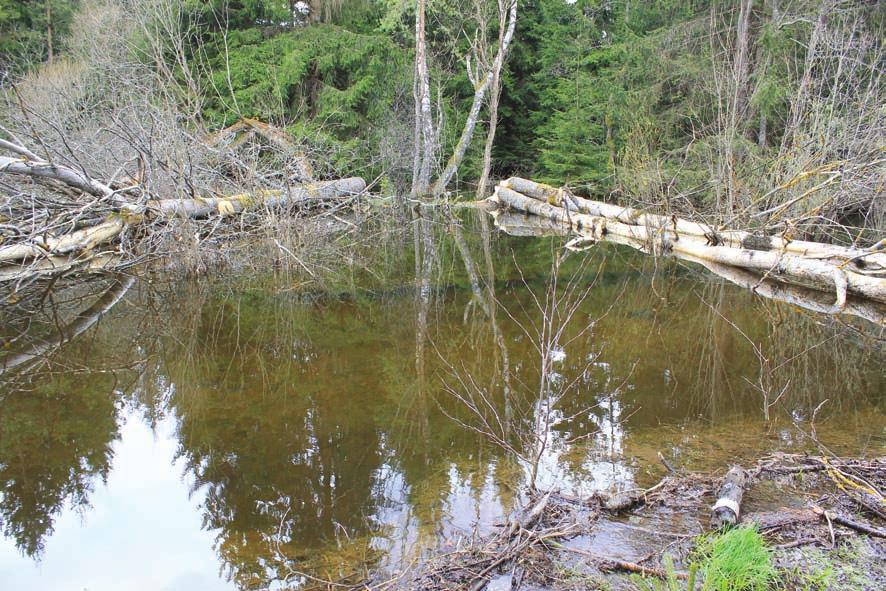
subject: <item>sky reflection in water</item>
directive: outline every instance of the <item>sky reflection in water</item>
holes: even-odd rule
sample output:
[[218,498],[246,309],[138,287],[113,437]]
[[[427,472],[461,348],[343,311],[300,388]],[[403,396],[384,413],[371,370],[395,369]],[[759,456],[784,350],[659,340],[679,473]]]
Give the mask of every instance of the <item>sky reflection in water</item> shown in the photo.
[[[151,285],[141,281],[92,331],[61,349],[50,364],[35,369],[31,381],[0,383],[0,516],[6,536],[0,547],[0,581],[9,589],[263,589],[301,580],[301,570],[333,579],[367,567],[397,568],[436,543],[486,531],[521,498],[528,471],[478,434],[456,423],[473,419],[442,387],[467,374],[490,396],[490,405],[520,431],[519,416],[534,417],[540,360],[525,329],[538,319],[531,293],[543,295],[557,239],[520,239],[489,234],[486,225],[468,218],[463,229],[452,230],[452,220],[407,225],[400,242],[362,255],[374,273],[349,268],[312,293],[291,289],[285,277]],[[576,493],[648,485],[660,475],[659,450],[676,464],[705,469],[774,449],[802,450],[810,444],[791,423],[792,416],[807,430],[810,412],[826,398],[817,433],[833,447],[850,452],[883,450],[884,432],[882,356],[832,322],[769,302],[678,263],[653,262],[633,252],[602,246],[580,280],[593,291],[569,322],[551,369],[553,390],[573,381],[577,388],[556,407],[537,484]],[[748,342],[722,318],[729,318],[778,362],[793,359],[773,378],[789,391],[765,424],[760,394],[751,386],[761,369]],[[565,278],[578,268],[575,256],[559,272]],[[3,323],[15,334],[15,319]]]

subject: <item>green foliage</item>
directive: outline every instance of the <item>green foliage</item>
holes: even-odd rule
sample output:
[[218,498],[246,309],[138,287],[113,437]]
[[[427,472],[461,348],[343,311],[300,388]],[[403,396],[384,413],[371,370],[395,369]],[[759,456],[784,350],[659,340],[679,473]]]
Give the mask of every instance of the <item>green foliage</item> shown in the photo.
[[739,527],[701,539],[696,550],[700,560],[704,581],[703,591],[765,591],[776,579],[777,573],[772,561],[770,550],[766,547],[764,539],[754,527]]
[[682,591],[686,590],[693,591],[695,588],[695,582],[698,568],[696,564],[691,564],[689,568],[688,578],[685,584],[677,577],[676,570],[672,557],[667,554],[662,558],[662,563],[667,577],[664,581],[654,578],[647,578],[637,575],[631,577],[632,581],[640,591]]
[[59,51],[69,30],[73,16],[79,4],[79,0],[0,0],[0,74],[4,70],[10,71],[21,70],[32,64],[41,62],[49,58],[49,42],[51,38],[54,54]]
[[231,32],[227,38],[227,55],[220,39],[215,41],[212,61],[213,71],[206,85],[218,93],[209,103],[204,115],[211,125],[218,127],[229,125],[241,117],[252,117],[289,127],[295,137],[304,138],[312,147],[330,156],[332,168],[343,172],[361,169],[373,159],[372,148],[377,146],[382,123],[391,113],[398,97],[407,93],[410,86],[408,54],[383,36],[358,34],[334,25],[314,25],[267,38],[257,29]]
[[754,527],[742,527],[700,538],[694,554],[694,559],[689,565],[688,579],[684,582],[679,579],[671,555],[665,555],[662,562],[666,576],[665,580],[634,575],[631,580],[639,591],[679,591],[694,590],[697,573],[702,573],[704,591],[765,591],[776,581],[777,572],[772,562],[770,553],[762,537]]

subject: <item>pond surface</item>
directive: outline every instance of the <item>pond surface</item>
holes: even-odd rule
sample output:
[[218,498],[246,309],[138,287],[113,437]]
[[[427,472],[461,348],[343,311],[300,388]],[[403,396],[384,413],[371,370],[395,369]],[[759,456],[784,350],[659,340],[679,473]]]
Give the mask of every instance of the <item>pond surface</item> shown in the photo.
[[[172,590],[281,588],[309,583],[312,577],[337,580],[375,569],[397,570],[437,548],[486,532],[521,499],[529,482],[576,494],[649,485],[665,471],[658,454],[677,467],[711,471],[767,453],[817,449],[813,437],[837,454],[882,454],[886,443],[883,326],[852,318],[824,316],[756,296],[688,263],[650,257],[610,244],[563,257],[563,238],[513,237],[499,232],[479,213],[409,218],[359,244],[338,244],[337,264],[303,277],[277,269],[196,280],[100,280],[69,295],[47,298],[24,316],[7,306],[0,317],[6,364],[22,363],[0,376],[0,580],[4,589]],[[94,325],[85,311],[106,311]]]

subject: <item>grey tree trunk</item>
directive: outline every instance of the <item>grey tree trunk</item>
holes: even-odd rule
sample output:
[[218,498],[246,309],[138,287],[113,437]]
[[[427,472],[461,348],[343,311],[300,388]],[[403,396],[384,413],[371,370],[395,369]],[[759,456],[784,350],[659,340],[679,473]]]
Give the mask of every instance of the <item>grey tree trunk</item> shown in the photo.
[[500,73],[515,31],[517,16],[517,0],[508,0],[511,2],[508,12],[507,28],[500,40],[498,50],[494,59],[492,67],[475,86],[475,94],[469,114],[457,145],[445,168],[433,186],[432,193],[436,195],[441,195],[457,172],[471,141],[484,100],[493,80],[495,71]]
[[417,0],[415,42],[415,82],[414,89],[416,125],[415,138],[416,154],[414,160],[412,191],[412,197],[416,198],[427,194],[430,186],[430,179],[436,143],[432,114],[426,44],[426,0]]
[[[478,184],[476,196],[478,200],[487,197],[489,179],[491,168],[492,153],[497,125],[497,115],[501,91],[501,68],[494,69],[489,98],[489,120],[481,174]],[[507,10],[506,0],[499,0],[499,47],[502,47],[506,28]]]

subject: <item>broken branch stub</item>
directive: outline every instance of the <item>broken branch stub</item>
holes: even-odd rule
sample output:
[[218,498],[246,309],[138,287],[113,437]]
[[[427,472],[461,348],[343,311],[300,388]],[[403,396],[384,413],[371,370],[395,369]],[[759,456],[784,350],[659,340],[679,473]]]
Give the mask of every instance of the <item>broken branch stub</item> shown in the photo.
[[711,520],[711,527],[716,529],[737,524],[740,519],[740,507],[745,488],[748,483],[748,476],[745,470],[738,466],[733,466],[727,474],[719,491],[717,500],[712,509]]

